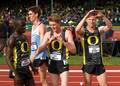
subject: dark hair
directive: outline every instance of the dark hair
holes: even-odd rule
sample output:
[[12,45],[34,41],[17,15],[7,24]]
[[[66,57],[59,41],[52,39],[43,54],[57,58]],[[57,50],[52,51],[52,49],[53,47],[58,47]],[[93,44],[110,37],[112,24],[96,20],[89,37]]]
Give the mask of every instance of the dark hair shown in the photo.
[[[24,18],[18,18],[17,20],[16,18],[15,24],[16,32],[20,34],[23,33],[24,33],[26,24],[26,22]],[[24,27],[24,31],[23,29]]]
[[22,26],[26,25],[26,21],[25,18],[17,18],[15,22],[15,27],[19,26],[20,25],[24,25]]
[[34,6],[30,6],[32,7],[28,8],[28,11],[31,11],[35,13],[35,14],[38,13],[38,17],[40,17],[42,13],[42,11],[40,7]]

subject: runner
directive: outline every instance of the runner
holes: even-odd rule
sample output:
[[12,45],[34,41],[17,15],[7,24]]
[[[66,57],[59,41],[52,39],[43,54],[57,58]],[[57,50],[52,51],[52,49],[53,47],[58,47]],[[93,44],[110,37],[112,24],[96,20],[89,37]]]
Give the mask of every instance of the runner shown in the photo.
[[[77,26],[76,29],[77,34],[80,35],[81,41],[83,48],[83,67],[82,69],[84,74],[85,80],[85,82],[86,86],[92,86],[91,83],[92,80],[91,79],[92,75],[96,75],[100,86],[107,86],[107,83],[105,70],[102,60],[102,51],[101,47],[102,49],[101,39],[102,33],[103,33],[107,31],[111,28],[112,28],[112,24],[108,19],[101,11],[97,10],[90,10],[84,17]],[[105,26],[97,27],[95,26],[97,17],[99,17],[103,19],[106,25]],[[87,23],[86,27],[84,26],[85,22]]]
[[[41,14],[41,9],[40,11],[39,7],[33,6],[29,8],[28,11],[28,17],[30,21],[31,21],[33,25],[32,27],[32,31],[31,34],[32,32],[31,37],[31,56],[29,57],[32,57],[35,53],[38,47],[40,46],[44,36],[46,32],[46,28],[44,24],[41,22],[39,18]],[[46,78],[47,64],[46,66],[47,62],[47,49],[46,49],[42,51],[35,59],[33,63],[33,64],[36,69],[36,73],[38,71],[39,73],[41,82],[43,86],[48,86],[48,82],[47,82]]]
[[76,49],[73,39],[72,34],[70,30],[66,30],[65,32],[63,31],[60,25],[60,19],[59,15],[55,14],[54,14],[49,17],[48,18],[49,24],[51,28],[51,31],[47,32],[44,37],[43,41],[39,48],[37,50],[33,57],[31,59],[32,63],[33,62],[35,58],[41,51],[47,47],[49,48],[50,57],[49,59],[48,70],[51,76],[53,85],[51,86],[58,86],[59,78],[60,76],[61,82],[61,86],[68,86],[68,78],[69,64],[67,59],[69,58],[69,50],[72,53],[76,53]]
[[23,33],[25,32],[25,28],[26,22],[22,19],[16,19],[15,26],[16,30],[15,31],[10,37],[8,40],[7,54],[6,58],[9,66],[10,68],[14,73],[15,74],[14,83],[15,86],[35,86],[34,80],[32,74],[32,73],[29,68],[30,63],[29,56],[29,50],[28,43],[24,34]]

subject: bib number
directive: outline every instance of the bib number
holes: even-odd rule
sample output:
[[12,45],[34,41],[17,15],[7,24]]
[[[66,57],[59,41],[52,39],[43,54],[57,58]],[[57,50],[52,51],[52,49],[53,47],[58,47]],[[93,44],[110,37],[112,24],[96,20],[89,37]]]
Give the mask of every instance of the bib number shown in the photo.
[[89,46],[89,53],[96,53],[100,52],[100,50],[99,46]]
[[38,46],[37,47],[37,43],[32,43],[31,46],[31,50],[33,51],[37,50]]
[[22,67],[27,66],[30,64],[30,63],[29,59],[23,59],[21,63],[21,65]]
[[50,55],[50,59],[55,60],[61,60],[61,54],[59,53],[53,53],[51,54]]

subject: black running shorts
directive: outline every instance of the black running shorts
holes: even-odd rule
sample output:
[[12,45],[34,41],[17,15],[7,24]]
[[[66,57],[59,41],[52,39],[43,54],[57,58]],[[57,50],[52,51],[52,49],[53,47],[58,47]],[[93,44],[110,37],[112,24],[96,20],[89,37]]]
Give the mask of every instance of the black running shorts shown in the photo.
[[69,70],[69,65],[67,60],[63,60],[57,61],[53,60],[49,60],[48,65],[48,70],[50,73],[59,74],[61,73]]
[[84,71],[82,72],[87,72],[89,74],[99,75],[105,72],[105,68],[104,68],[103,64],[99,64],[101,65],[83,65],[82,70]]

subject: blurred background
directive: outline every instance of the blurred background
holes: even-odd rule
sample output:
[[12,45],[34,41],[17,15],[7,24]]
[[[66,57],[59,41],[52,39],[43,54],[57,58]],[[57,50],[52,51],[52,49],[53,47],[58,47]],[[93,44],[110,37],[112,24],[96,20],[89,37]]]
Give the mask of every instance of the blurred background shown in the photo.
[[[107,32],[103,35],[103,50],[104,54],[103,55],[111,58],[113,56],[119,57],[120,55],[120,0],[0,0],[0,50],[1,54],[3,54],[3,50],[7,39],[13,31],[15,27],[12,21],[15,21],[16,18],[22,17],[27,19],[27,9],[31,6],[35,5],[41,8],[42,10],[42,14],[40,18],[40,19],[48,28],[49,29],[48,21],[47,20],[47,16],[52,15],[50,14],[58,12],[61,17],[62,17],[61,22],[63,29],[65,29],[68,27],[73,31],[73,35],[75,35],[74,32],[74,30],[76,26],[83,17],[88,10],[95,9],[100,10],[109,18],[113,25],[112,30],[111,30]],[[26,25],[26,30],[25,34],[27,37],[30,45],[30,37],[32,24],[31,23],[28,19]],[[77,47],[77,55],[81,55],[82,57],[82,46],[80,45],[80,41],[77,41],[80,39],[74,38],[75,39],[74,41]],[[96,22],[97,26],[102,25],[104,25],[104,21],[100,20],[99,20]],[[11,28],[13,29],[10,29]]]

